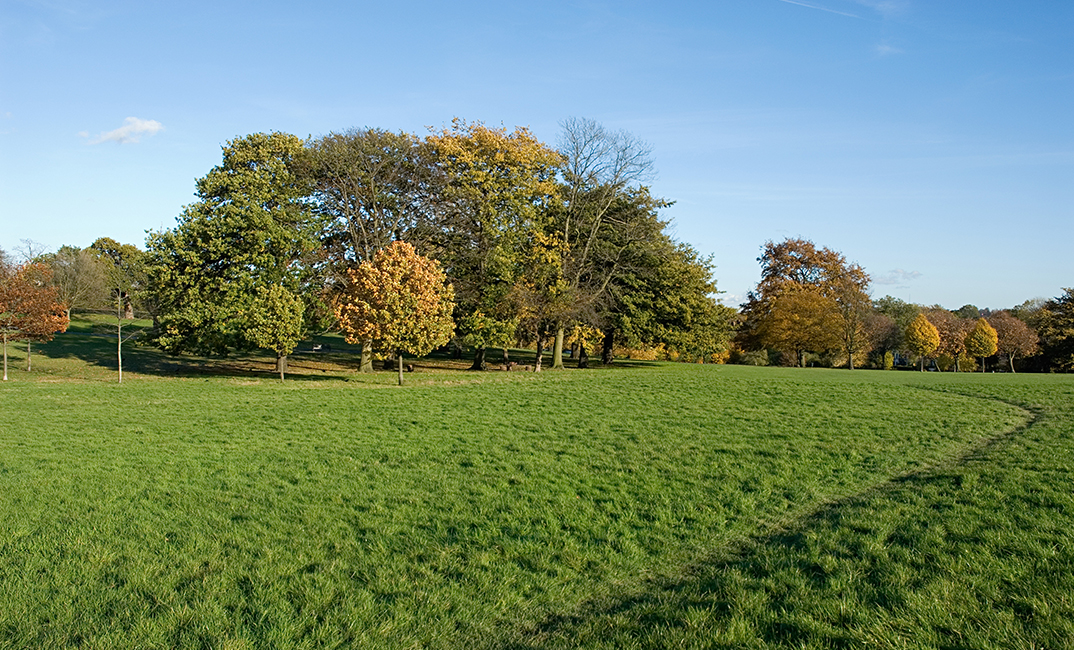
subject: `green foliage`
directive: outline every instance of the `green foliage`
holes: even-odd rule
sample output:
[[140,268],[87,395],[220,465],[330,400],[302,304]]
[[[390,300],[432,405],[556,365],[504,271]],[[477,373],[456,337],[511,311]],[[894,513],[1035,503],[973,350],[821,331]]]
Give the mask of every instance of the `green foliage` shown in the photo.
[[[294,350],[304,334],[303,302],[280,284],[257,287],[257,294],[246,313],[246,324],[243,333],[255,346],[275,352],[278,358],[286,357]],[[280,371],[283,378],[283,367],[281,363]]]
[[311,280],[301,262],[315,247],[314,228],[305,200],[308,186],[294,173],[295,158],[301,154],[304,143],[293,135],[274,133],[251,135],[231,141],[223,148],[223,163],[197,182],[198,201],[185,209],[175,229],[151,233],[148,239],[148,274],[159,304],[159,344],[171,353],[191,351],[220,354],[244,345],[243,318],[260,286],[281,285],[295,294],[317,296],[321,291],[315,286],[303,289]]
[[1039,317],[1040,325],[1040,335],[1045,356],[1054,367],[1066,371],[1074,370],[1074,288],[1063,288],[1064,294],[1047,302],[1041,309],[1041,313]]

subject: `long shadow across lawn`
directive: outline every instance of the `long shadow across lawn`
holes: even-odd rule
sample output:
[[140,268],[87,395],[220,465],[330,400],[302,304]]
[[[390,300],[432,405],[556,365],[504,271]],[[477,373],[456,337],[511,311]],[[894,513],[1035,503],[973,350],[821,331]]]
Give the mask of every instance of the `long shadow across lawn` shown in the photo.
[[[1067,595],[1074,589],[1074,546],[1069,539],[1055,567],[1041,562],[1066,534],[1066,521],[1025,531],[1034,519],[1047,518],[1047,511],[1018,511],[1011,498],[1038,503],[1038,485],[1005,485],[1009,478],[995,471],[993,454],[1003,454],[1036,424],[1046,411],[1018,404],[1030,414],[1025,425],[989,437],[947,460],[896,478],[849,497],[830,502],[797,521],[772,525],[768,532],[734,543],[672,578],[651,582],[638,593],[590,602],[578,611],[553,616],[494,644],[500,650],[531,648],[699,647],[714,648],[769,647],[942,647],[947,648],[1072,647],[1074,603]],[[1050,609],[1039,601],[1053,601]]]

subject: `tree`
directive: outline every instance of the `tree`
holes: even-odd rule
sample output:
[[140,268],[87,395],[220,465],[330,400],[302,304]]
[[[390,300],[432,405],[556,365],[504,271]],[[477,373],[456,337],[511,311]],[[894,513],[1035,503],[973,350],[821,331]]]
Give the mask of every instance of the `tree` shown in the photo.
[[69,322],[62,304],[58,302],[56,289],[50,284],[51,272],[47,265],[39,262],[24,264],[13,270],[0,268],[0,333],[3,339],[3,380],[7,382],[7,343],[10,338],[24,338],[27,342],[27,370],[31,370],[30,359],[30,345],[33,340],[51,340],[54,333],[65,331]]
[[921,311],[919,306],[891,296],[885,296],[874,301],[873,306],[874,311],[891,319],[895,326],[895,331],[890,333],[890,338],[874,339],[874,346],[879,349],[895,352],[908,350],[905,340],[905,334],[910,324]]
[[[311,303],[319,300],[324,287],[310,271],[309,259],[317,247],[316,226],[306,201],[308,186],[295,173],[296,159],[303,151],[303,141],[292,135],[280,133],[261,133],[231,140],[223,149],[223,162],[197,181],[197,202],[185,208],[175,229],[151,233],[148,238],[148,273],[159,315],[157,343],[172,354],[190,351],[211,354],[225,354],[231,349],[248,347],[249,341],[242,332],[246,317],[260,286],[280,285]],[[303,312],[308,316],[317,311],[309,307]]]
[[[429,221],[428,211],[434,202],[430,196],[434,191],[434,173],[427,146],[413,135],[373,129],[353,129],[340,133],[331,133],[309,143],[301,160],[301,173],[312,184],[314,209],[322,218],[320,240],[325,252],[326,282],[333,292],[346,282],[346,270],[372,259],[374,254],[396,240],[414,241],[421,238],[421,226]],[[361,371],[372,372],[372,341],[362,341]]]
[[276,369],[283,382],[287,368],[287,358],[301,340],[304,329],[303,313],[304,306],[301,300],[281,285],[262,285],[257,288],[257,294],[247,311],[246,335],[255,346],[276,352]]
[[[485,370],[484,351],[487,346],[505,345],[514,339],[519,317],[517,306],[511,299],[517,285],[523,281],[524,263],[536,257],[526,253],[559,201],[555,179],[559,155],[533,137],[526,128],[516,128],[513,132],[455,119],[451,128],[430,135],[427,140],[438,169],[443,175],[439,198],[439,229],[429,250],[443,263],[457,293],[459,332],[467,342],[475,347],[474,370]],[[538,248],[548,242],[536,242]]]
[[1040,337],[1045,356],[1052,365],[1062,370],[1074,370],[1074,288],[1063,288],[1064,295],[1050,300],[1042,307],[1040,317]]
[[1016,355],[1024,357],[1034,354],[1039,348],[1039,340],[1037,334],[1023,321],[1005,310],[992,313],[988,318],[989,324],[996,330],[998,338],[998,352],[1006,356],[1012,373],[1016,372],[1014,363]]
[[100,252],[89,248],[85,249],[69,246],[63,246],[55,253],[46,257],[52,271],[52,281],[57,290],[59,301],[65,305],[68,319],[74,309],[96,308],[102,306],[108,290],[103,266],[99,260]]
[[981,371],[985,373],[985,359],[996,353],[998,346],[998,338],[996,330],[983,317],[977,319],[973,328],[965,337],[964,346],[967,353],[981,360]]
[[927,319],[936,327],[940,338],[939,347],[934,351],[937,357],[950,357],[953,361],[952,370],[956,372],[961,370],[960,364],[961,358],[966,353],[965,342],[966,336],[973,327],[974,321],[960,318],[951,312],[937,305],[926,311]]
[[398,351],[399,386],[403,383],[403,352],[423,356],[450,339],[454,328],[452,317],[454,293],[438,263],[418,254],[409,243],[397,241],[374,254],[374,258],[348,271],[348,284],[337,297],[336,314],[346,339],[350,343],[371,339],[385,349]]
[[759,326],[758,336],[769,347],[794,354],[798,366],[805,367],[805,352],[824,352],[836,349],[840,346],[841,325],[835,300],[825,296],[816,287],[802,286],[792,286],[786,288],[771,304],[769,314]]
[[905,336],[906,343],[910,350],[920,357],[920,370],[924,372],[924,359],[935,352],[940,343],[940,336],[937,329],[924,314],[918,314],[910,324],[906,331]]
[[[853,353],[866,350],[868,341],[865,329],[865,318],[871,310],[868,295],[869,276],[860,265],[847,262],[844,255],[826,248],[818,248],[809,240],[789,238],[781,242],[766,242],[762,255],[757,259],[762,267],[762,277],[755,290],[750,292],[743,307],[745,322],[740,336],[743,347],[786,346],[790,342],[784,335],[794,318],[777,311],[790,308],[804,308],[800,325],[821,323],[837,335],[853,369]],[[814,352],[830,349],[830,333],[819,333],[811,325],[802,334],[814,332]],[[779,299],[787,292],[807,291],[787,299]],[[794,344],[799,346],[806,341],[796,334]],[[795,349],[800,363],[803,359],[802,353],[808,349]],[[820,315],[819,309],[829,310],[832,314]]]
[[[563,333],[569,320],[593,311],[609,289],[611,280],[621,271],[631,249],[650,241],[656,210],[671,204],[652,197],[641,183],[653,176],[653,163],[650,146],[625,131],[610,131],[592,119],[572,118],[563,121],[560,147],[563,208],[555,213],[549,234],[562,243],[559,248],[564,293],[569,309],[548,315],[554,329],[553,368],[562,367]],[[657,221],[660,231],[665,225]]]

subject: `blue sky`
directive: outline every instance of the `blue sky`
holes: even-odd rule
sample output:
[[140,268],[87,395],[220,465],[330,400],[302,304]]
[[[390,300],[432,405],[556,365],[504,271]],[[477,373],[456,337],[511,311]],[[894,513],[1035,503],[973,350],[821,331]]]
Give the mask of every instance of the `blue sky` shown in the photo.
[[220,145],[237,136],[276,129],[306,137],[363,125],[424,134],[457,116],[494,125],[527,126],[541,139],[555,145],[562,118],[586,116],[651,143],[658,171],[653,192],[677,203],[666,211],[678,238],[713,256],[724,301],[736,305],[759,278],[758,253],[766,240],[800,236],[842,252],[873,275],[873,294],[956,308],[968,303],[995,308],[1058,295],[1074,278],[1074,3],[898,0],[744,0],[700,2],[356,2],[118,2],[6,0],[0,7],[0,247],[10,252],[28,238],[53,249],[65,244],[85,246],[101,235],[144,246],[145,230],[172,227],[182,207],[193,200],[194,180],[220,162]]

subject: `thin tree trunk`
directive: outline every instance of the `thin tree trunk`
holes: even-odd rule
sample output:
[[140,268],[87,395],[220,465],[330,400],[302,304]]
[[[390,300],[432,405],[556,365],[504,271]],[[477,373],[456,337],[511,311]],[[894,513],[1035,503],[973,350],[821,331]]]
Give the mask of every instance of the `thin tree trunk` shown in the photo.
[[361,344],[361,351],[360,372],[365,373],[373,373],[372,355],[373,343],[372,339],[364,339]]
[[851,351],[848,355],[848,360],[849,370],[854,370],[854,365],[853,354]]
[[31,372],[31,340],[27,338],[27,372]]
[[403,385],[403,352],[401,349],[397,355],[398,359],[397,365],[398,367],[398,385],[401,386]]
[[7,351],[7,342],[8,338],[6,330],[3,335],[3,381],[8,381],[8,374],[7,369],[8,364]]
[[119,383],[122,383],[123,378],[122,363],[122,320],[117,318],[117,355],[118,377]]
[[1014,363],[1014,355],[1009,353],[1008,357],[1011,370],[1012,374],[1016,374]]
[[561,325],[556,330],[552,354],[553,358],[553,369],[564,369],[563,360],[564,329]]
[[484,371],[487,370],[487,364],[485,358],[486,349],[483,345],[479,347],[475,348],[474,360],[470,370]]
[[604,365],[612,364],[614,360],[614,338],[615,330],[612,328],[608,328],[604,330],[604,338],[602,342],[601,360]]
[[276,369],[280,376],[281,381],[285,381],[285,373],[288,367],[287,362],[287,355],[284,355],[277,351]]
[[578,369],[589,369],[589,357],[584,342],[579,341],[578,346]]
[[924,356],[921,356],[920,359],[920,372],[924,372]]
[[505,364],[509,363],[510,360],[509,355],[509,349],[505,346],[502,348],[503,362]]

